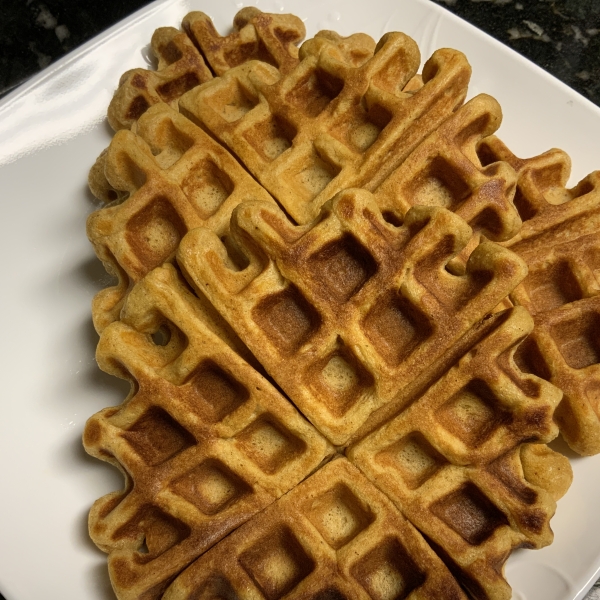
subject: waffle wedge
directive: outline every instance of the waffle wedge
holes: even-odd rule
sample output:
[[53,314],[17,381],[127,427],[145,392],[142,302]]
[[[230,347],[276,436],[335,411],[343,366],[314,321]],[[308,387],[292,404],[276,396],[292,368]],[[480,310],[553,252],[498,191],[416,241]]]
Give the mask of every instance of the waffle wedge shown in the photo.
[[387,218],[401,222],[408,210],[415,205],[442,206],[462,217],[476,233],[494,241],[507,241],[519,232],[522,221],[514,202],[517,176],[512,165],[499,157],[483,164],[478,153],[481,141],[497,131],[502,119],[501,107],[495,99],[485,94],[480,94],[462,106],[415,148],[405,161],[396,168],[374,192],[375,201]]
[[345,459],[340,458],[329,463],[290,492],[217,545],[180,575],[165,593],[164,600],[186,600],[215,597],[275,600],[283,597],[291,599],[335,599],[410,598],[416,600],[467,600],[465,595],[440,560],[391,502]]
[[551,381],[563,390],[564,396],[555,416],[564,437],[573,450],[585,455],[600,453],[600,347],[597,342],[600,326],[600,171],[590,174],[572,189],[566,188],[571,165],[568,156],[560,150],[553,150],[531,159],[517,159],[498,138],[492,137],[481,142],[479,153],[487,160],[503,160],[512,164],[519,176],[515,201],[524,222],[519,234],[504,244],[524,259],[529,268],[529,276],[511,294],[512,301],[527,308],[534,317],[536,325],[533,335],[518,357],[523,368]]
[[560,391],[543,380],[520,371],[513,358],[520,344],[533,327],[533,320],[521,306],[499,313],[488,319],[484,336],[432,384],[424,386],[415,383],[399,405],[408,406],[348,449],[347,455],[394,503],[413,525],[419,529],[471,596],[478,600],[509,600],[512,592],[503,575],[502,566],[512,550],[519,547],[540,548],[551,543],[554,536],[548,524],[556,509],[556,502],[568,489],[573,475],[568,460],[543,445],[557,436],[557,428],[553,421],[554,410],[561,398]]
[[237,246],[246,253],[250,265],[243,271],[232,270],[225,247],[211,231],[200,228],[189,233],[180,245],[177,260],[192,285],[211,301],[265,368],[315,426],[335,444],[344,444],[366,422],[370,415],[390,401],[406,383],[433,365],[522,280],[527,271],[518,256],[490,242],[481,243],[471,256],[464,275],[456,276],[445,270],[446,263],[457,254],[471,237],[471,230],[459,217],[440,207],[415,207],[408,212],[403,227],[394,227],[384,220],[368,191],[350,190],[340,193],[311,225],[293,226],[274,204],[244,203],[233,213],[231,231]]
[[89,520],[90,535],[97,545],[109,554],[109,570],[113,586],[119,599],[160,598],[166,586],[180,571],[225,535],[303,480],[333,453],[333,449],[264,378],[240,358],[224,340],[227,336],[203,315],[203,308],[183,284],[171,264],[151,272],[131,292],[124,307],[121,321],[104,329],[97,351],[98,364],[106,371],[131,382],[133,391],[121,406],[105,409],[88,420],[83,438],[87,452],[120,468],[126,479],[125,489],[102,498],[93,505]]
[[424,66],[421,88],[407,92],[402,91],[416,73],[420,60],[418,48],[412,39],[402,33],[388,33],[376,44],[367,36],[358,33],[346,39],[330,32],[322,32],[303,44],[300,50],[300,63],[285,75],[265,62],[251,61],[233,69],[182,96],[178,103],[180,111],[203,126],[230,149],[277,200],[297,223],[305,224],[316,218],[323,204],[341,190],[352,187],[372,189],[381,183],[431,131],[435,130],[464,101],[471,68],[461,52],[447,49],[437,50]]
[[157,70],[133,69],[123,74],[108,110],[108,120],[114,130],[129,129],[150,106],[163,103],[175,108],[179,97],[191,89],[213,78],[213,73],[220,75],[229,68],[251,59],[264,60],[286,72],[298,63],[298,50],[296,46],[304,37],[305,29],[301,20],[293,15],[263,13],[258,8],[246,7],[239,11],[234,18],[234,31],[227,36],[220,36],[208,16],[200,12],[189,13],[182,22],[184,32],[170,26],[156,29],[151,42],[152,52],[158,60]]
[[273,203],[272,198],[243,168],[229,153],[204,132],[178,113],[163,104],[152,107],[138,121],[135,131],[118,131],[106,152],[102,154],[91,171],[89,181],[92,192],[109,204],[89,216],[87,224],[88,236],[108,272],[117,277],[117,284],[98,293],[93,304],[94,323],[98,332],[118,318],[124,298],[131,286],[154,268],[173,259],[180,240],[188,230],[201,226],[208,227],[227,242],[230,215],[235,206],[245,200],[260,200]]

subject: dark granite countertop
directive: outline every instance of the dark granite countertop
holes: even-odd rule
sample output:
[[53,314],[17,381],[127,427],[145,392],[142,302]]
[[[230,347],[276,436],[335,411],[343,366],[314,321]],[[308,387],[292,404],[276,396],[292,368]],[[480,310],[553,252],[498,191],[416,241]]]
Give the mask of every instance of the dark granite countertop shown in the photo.
[[[432,0],[484,30],[553,74],[596,104],[600,104],[600,1],[591,0]],[[148,3],[148,0],[105,0],[96,3],[71,0],[3,0],[0,4],[0,97],[52,62],[124,17]]]
[[596,104],[600,106],[600,1],[592,0],[433,0],[509,46],[560,79]]
[[[600,0],[431,0],[479,27],[550,72],[600,107]],[[0,98],[4,95],[59,58],[134,11],[149,3],[149,0],[103,0],[99,2],[80,2],[74,0],[0,0]],[[600,600],[600,581],[588,596],[588,600]]]

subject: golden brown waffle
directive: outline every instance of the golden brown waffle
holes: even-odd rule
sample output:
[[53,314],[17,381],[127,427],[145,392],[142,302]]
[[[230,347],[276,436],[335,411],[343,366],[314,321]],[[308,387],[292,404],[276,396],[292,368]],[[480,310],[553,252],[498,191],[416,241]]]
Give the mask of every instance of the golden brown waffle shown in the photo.
[[[178,572],[230,531],[311,473],[334,451],[267,382],[220,340],[228,335],[203,315],[203,307],[179,280],[174,267],[169,264],[150,273],[128,296],[120,323],[111,324],[102,334],[97,357],[103,370],[132,381],[132,393],[122,407],[106,409],[88,421],[84,440],[89,453],[122,468],[127,488],[98,500],[90,514],[90,532],[95,542],[108,553],[111,578],[119,598],[158,598]],[[540,444],[519,446],[524,440],[549,441],[557,432],[551,416],[561,392],[536,376],[520,373],[512,358],[518,344],[531,329],[533,322],[521,306],[488,319],[477,336],[483,339],[432,386],[422,391],[418,379],[397,407],[410,407],[352,448],[347,455],[390,496],[404,515],[424,533],[476,599],[504,600],[511,594],[499,570],[510,551],[517,546],[540,547],[552,541],[548,524],[557,500],[571,483],[569,462]],[[406,562],[397,560],[405,551],[414,572],[422,574],[401,584],[420,589],[416,597],[445,599],[439,583],[457,589],[438,563],[425,578],[422,565],[436,563],[425,543],[389,507],[389,501],[367,485],[349,465],[339,475],[325,467],[285,497],[285,524],[297,523],[290,535],[283,535],[278,508],[263,514],[191,567],[175,583],[172,592],[186,598],[209,580],[236,589],[250,577],[267,598],[278,598],[294,588],[294,597],[318,591],[324,580],[352,599],[400,583]],[[266,565],[248,548],[258,542],[270,558]],[[244,564],[230,543],[258,558]],[[238,537],[251,530],[248,545]],[[287,549],[282,559],[277,550],[282,544]],[[437,522],[433,531],[422,523]],[[269,572],[276,580],[270,588]]]
[[157,29],[152,38],[151,48],[158,61],[157,70],[133,69],[123,75],[108,110],[108,121],[115,131],[130,128],[149,107],[163,102],[175,108],[180,96],[191,89],[211,79],[214,73],[220,75],[227,69],[252,59],[263,60],[285,72],[292,69],[298,62],[298,49],[296,45],[304,38],[305,30],[302,20],[292,15],[262,13],[258,8],[246,7],[238,12],[234,19],[234,32],[221,38],[208,17],[200,12],[189,13],[183,20],[184,33],[170,26]]
[[132,290],[123,309],[122,320],[104,329],[96,356],[101,369],[130,381],[133,389],[123,405],[103,410],[88,421],[83,438],[87,452],[120,468],[126,479],[125,490],[106,495],[94,504],[89,521],[91,538],[107,553],[112,584],[120,599],[159,599],[166,586],[180,571],[225,535],[303,480],[332,454],[333,449],[298,413],[293,406],[223,341],[224,333],[203,315],[203,307],[181,282],[172,264],[153,271]]
[[394,507],[392,503],[346,460],[341,458],[329,463],[293,490],[217,545],[180,575],[165,593],[164,600],[188,600],[199,598],[248,598],[269,600],[290,599],[340,600],[344,598],[362,600],[393,598],[417,600],[467,600],[465,596],[441,561],[431,550],[419,534]]
[[[483,166],[499,161],[503,161],[511,165],[518,175],[518,179],[514,203],[524,223],[541,212],[553,210],[549,207],[571,199],[565,189],[569,177],[571,166],[570,157],[563,151],[556,148],[529,159],[521,159],[515,156],[500,139],[493,135],[481,140],[476,151]],[[554,198],[550,203],[547,201]]]
[[90,187],[102,200],[117,200],[92,214],[87,223],[88,236],[108,271],[118,278],[117,285],[104,290],[96,296],[93,306],[94,323],[98,332],[117,318],[128,289],[152,269],[172,259],[181,239],[188,230],[201,226],[208,227],[227,242],[230,214],[235,206],[245,200],[273,201],[269,195],[239,164],[227,151],[200,129],[179,114],[163,104],[152,107],[138,121],[135,132],[118,131],[107,149],[90,173]]
[[495,241],[508,240],[518,233],[521,226],[521,219],[513,203],[517,178],[511,165],[499,158],[483,166],[477,153],[480,142],[498,129],[502,118],[501,108],[496,100],[482,93],[461,107],[422,142],[396,170],[374,192],[375,200],[384,214],[393,216],[400,222],[410,207],[417,205],[443,206],[459,215],[476,231]]
[[297,223],[305,224],[316,218],[322,205],[339,191],[351,187],[376,188],[430,132],[436,129],[463,102],[470,74],[468,62],[460,52],[447,49],[437,50],[423,68],[423,87],[409,92],[401,91],[416,73],[420,60],[418,48],[413,40],[401,33],[387,33],[375,47],[373,40],[362,34],[343,38],[330,32],[323,32],[301,46],[299,65],[286,75],[264,62],[251,61],[233,69],[182,96],[179,102],[180,112],[200,123],[235,154],[270,193],[274,196]]
[[403,402],[408,408],[348,450],[348,457],[389,496],[404,515],[424,534],[438,554],[444,559],[463,586],[477,599],[506,600],[511,597],[510,587],[504,579],[501,567],[512,550],[519,547],[539,548],[552,542],[549,520],[555,512],[556,502],[568,489],[572,475],[568,460],[542,444],[521,444],[526,441],[548,442],[556,436],[553,412],[561,397],[560,391],[541,379],[521,372],[515,364],[514,355],[518,345],[533,328],[533,320],[521,306],[496,315],[489,320],[485,337],[432,385],[425,387],[414,386]]
[[519,208],[524,223],[520,233],[505,244],[527,261],[530,274],[511,295],[513,302],[525,306],[534,317],[536,325],[534,333],[517,357],[523,368],[549,380],[563,390],[564,398],[557,410],[555,416],[564,438],[576,452],[586,455],[600,453],[600,348],[598,341],[600,332],[600,172],[593,172],[572,189],[565,188],[571,166],[568,156],[560,150],[553,150],[532,159],[522,160],[514,156],[499,139],[491,137],[482,143],[479,153],[487,160],[505,160],[514,167],[519,176],[515,205]]
[[156,30],[151,41],[152,50],[158,59],[158,67],[155,72],[138,68],[125,72],[119,82],[119,86],[108,108],[108,120],[113,130],[129,129],[150,106],[164,103],[176,109],[176,102],[183,93],[212,78],[212,74],[205,61],[186,34],[172,27],[164,27]]
[[282,73],[290,72],[298,63],[298,45],[304,38],[306,32],[302,19],[290,14],[273,14],[265,13],[254,7],[245,7],[236,14],[233,24],[233,32],[223,37],[218,34],[210,18],[204,13],[197,11],[189,13],[183,20],[182,26],[190,38],[201,51],[214,73],[218,76],[222,75],[231,68],[252,60],[259,60],[274,66]]
[[[565,265],[572,257],[562,214],[575,220],[585,213],[595,224],[595,180],[592,176],[574,192],[563,189],[569,169],[565,158],[558,150],[524,162],[510,153],[493,135],[501,121],[500,106],[483,94],[463,106],[470,68],[461,52],[438,50],[416,76],[420,58],[414,41],[400,33],[387,34],[377,43],[364,33],[345,37],[323,31],[297,49],[305,28],[296,16],[268,15],[247,7],[236,16],[233,33],[222,38],[204,13],[190,13],[183,21],[185,34],[170,28],[157,30],[152,47],[160,58],[157,72],[127,73],[111,107],[111,124],[133,129],[119,132],[89,174],[92,192],[108,205],[90,217],[88,231],[98,255],[119,282],[94,299],[94,322],[102,333],[97,362],[108,372],[129,380],[133,391],[122,405],[92,416],[85,430],[86,450],[123,470],[126,488],[97,501],[90,515],[90,533],[97,544],[109,554],[111,581],[120,600],[165,598],[305,598],[306,600],[341,600],[345,598],[465,599],[457,580],[476,600],[509,600],[502,565],[514,547],[540,548],[553,540],[548,522],[572,478],[568,461],[543,445],[557,435],[553,414],[562,394],[547,380],[562,386],[560,376],[540,368],[554,351],[542,337],[558,330],[569,339],[557,352],[568,353],[577,345],[600,362],[593,337],[597,319],[595,294],[576,302],[591,302],[544,329],[547,312],[536,315],[536,332],[523,343],[534,324],[522,307],[490,314],[524,278],[535,245],[558,232],[562,244],[554,249],[561,279],[550,298],[581,286],[579,271],[563,284]],[[569,374],[568,383],[599,399],[599,386]],[[590,229],[576,263],[597,255]],[[593,192],[594,200],[579,209],[579,199],[549,208],[551,202]],[[291,400],[277,391],[251,365],[265,369]],[[197,298],[179,276],[173,263],[175,255]],[[322,466],[334,454],[334,443],[347,457]],[[522,286],[510,297],[527,306]],[[537,344],[547,344],[550,354],[536,353]]]
[[245,271],[232,270],[225,247],[211,231],[200,228],[188,234],[180,246],[177,259],[190,282],[210,300],[270,374],[311,422],[335,444],[344,444],[373,413],[394,398],[403,386],[433,365],[524,278],[527,269],[516,255],[491,242],[481,243],[472,254],[463,276],[454,276],[444,269],[447,263],[468,242],[472,231],[459,217],[440,207],[415,207],[408,212],[403,227],[387,224],[366,190],[351,190],[339,194],[312,225],[294,227],[274,204],[244,203],[232,215],[232,235],[250,262]]

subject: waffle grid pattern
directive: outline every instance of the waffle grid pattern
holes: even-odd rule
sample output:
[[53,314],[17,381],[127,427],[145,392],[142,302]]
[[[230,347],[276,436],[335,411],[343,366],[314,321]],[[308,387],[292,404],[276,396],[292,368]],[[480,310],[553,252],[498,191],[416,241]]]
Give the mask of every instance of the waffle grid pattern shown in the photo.
[[87,422],[84,443],[88,452],[119,467],[126,476],[126,489],[98,500],[90,513],[90,532],[96,544],[110,553],[109,568],[113,584],[123,598],[159,597],[169,581],[203,551],[300,482],[333,453],[333,448],[296,412],[291,404],[222,340],[208,319],[190,318],[190,314],[202,315],[202,308],[187,290],[171,265],[154,270],[130,295],[121,321],[106,328],[97,351],[101,368],[132,383],[132,392],[122,406],[103,410]]
[[419,63],[419,52],[413,40],[401,33],[387,33],[374,48],[374,42],[361,33],[345,38],[325,31],[306,43],[301,48],[299,65],[287,75],[263,62],[251,61],[228,71],[222,76],[182,96],[179,102],[180,111],[200,123],[236,155],[297,223],[308,223],[317,217],[323,204],[341,190],[353,187],[373,188],[401,163],[416,146],[463,102],[471,69],[462,53],[446,49],[435,52],[423,68],[423,85],[415,91],[402,91],[416,73]]
[[518,159],[495,137],[484,141],[480,152],[490,160],[504,160],[512,165],[519,177],[515,204],[522,214],[524,223],[520,233],[505,245],[525,259],[530,274],[511,294],[512,301],[527,308],[536,322],[535,330],[520,356],[522,367],[550,381],[564,391],[564,399],[556,412],[556,418],[565,439],[574,450],[583,455],[597,454],[600,450],[600,351],[596,340],[600,331],[600,239],[598,235],[600,224],[600,171],[593,172],[571,189],[566,188],[570,170],[570,160],[562,151],[553,150],[532,159]]
[[[371,414],[392,400],[406,382],[428,369],[526,275],[522,262],[493,244],[483,243],[472,255],[465,275],[455,277],[443,268],[470,238],[471,231],[460,219],[445,209],[421,207],[412,209],[401,228],[386,224],[368,192],[355,189],[338,195],[314,226],[294,227],[275,206],[246,203],[235,212],[232,221],[233,237],[248,250],[250,266],[237,273],[227,266],[225,248],[215,236],[202,228],[191,233],[180,246],[177,260],[192,283],[215,305],[273,377],[318,429],[336,444],[343,444],[368,420]],[[288,367],[290,356],[294,357],[293,373]]]
[[571,446],[583,455],[600,452],[599,310],[598,172],[568,190],[569,158],[557,149],[523,161],[495,137],[502,113],[495,99],[482,94],[463,105],[471,69],[461,52],[437,50],[417,76],[420,57],[415,43],[404,34],[388,33],[377,43],[362,33],[346,38],[324,31],[297,48],[306,33],[299,18],[246,8],[235,17],[233,33],[221,37],[206,14],[189,13],[182,31],[160,28],[152,39],[158,70],[125,73],[109,110],[109,122],[119,131],[90,173],[90,189],[105,205],[88,221],[88,234],[101,260],[118,281],[94,299],[94,323],[101,334],[97,363],[106,371],[131,382],[133,391],[121,406],[105,409],[90,419],[83,438],[87,451],[123,471],[126,488],[98,500],[90,513],[91,538],[108,554],[111,580],[119,598],[130,600],[221,598],[340,600],[354,598],[507,600],[512,595],[501,568],[515,547],[541,548],[553,541],[549,522],[572,477],[568,461],[545,445],[561,431]]
[[234,207],[246,200],[274,201],[269,194],[255,182],[231,155],[204,132],[175,111],[163,105],[157,105],[148,110],[136,123],[136,133],[127,130],[117,132],[107,152],[101,156],[90,174],[91,190],[110,204],[91,215],[87,223],[88,236],[108,271],[117,276],[118,283],[98,294],[93,307],[94,322],[98,331],[117,319],[128,289],[154,268],[173,260],[180,241],[187,231],[201,226],[209,228],[226,241],[231,213]]
[[304,37],[305,29],[301,20],[293,15],[281,15],[264,13],[254,7],[246,7],[238,12],[234,20],[234,31],[226,36],[220,36],[208,16],[198,11],[190,13],[183,20],[183,32],[171,27],[157,28],[151,42],[151,48],[158,61],[156,70],[134,69],[124,73],[108,110],[108,121],[115,131],[131,128],[145,111],[156,104],[166,104],[176,109],[178,99],[186,92],[212,79],[214,73],[221,75],[229,68],[252,59],[263,60],[285,71],[290,69],[298,63],[298,50],[296,46]]

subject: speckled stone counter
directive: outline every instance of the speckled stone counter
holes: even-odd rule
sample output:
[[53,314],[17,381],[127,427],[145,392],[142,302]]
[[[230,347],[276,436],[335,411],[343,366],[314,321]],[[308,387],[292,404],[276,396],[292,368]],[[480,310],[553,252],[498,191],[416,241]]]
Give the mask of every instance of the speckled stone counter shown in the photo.
[[[596,104],[600,105],[600,2],[596,0],[432,0],[484,30],[553,74]],[[100,2],[79,2],[71,0],[0,0],[0,97],[37,72],[90,38],[146,4],[149,0],[104,0]]]
[[70,0],[0,0],[0,97],[59,58],[149,2],[149,0],[104,0],[97,2]]
[[432,0],[473,24],[528,58],[576,90],[596,104],[600,106],[600,1],[594,0]]
[[[431,0],[477,26],[547,70],[596,104],[600,106],[600,0]],[[103,0],[97,2],[70,0],[0,0],[0,98],[51,63],[121,19],[147,4],[150,0]],[[600,581],[589,593],[585,600],[600,600]]]

